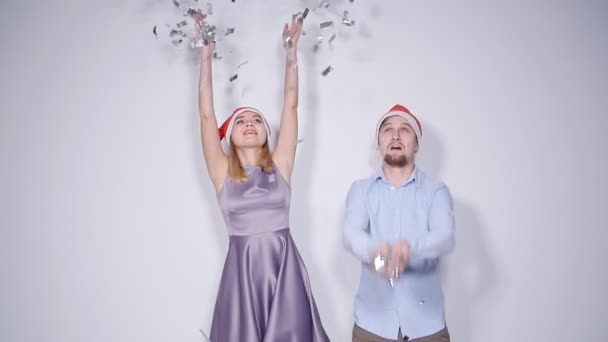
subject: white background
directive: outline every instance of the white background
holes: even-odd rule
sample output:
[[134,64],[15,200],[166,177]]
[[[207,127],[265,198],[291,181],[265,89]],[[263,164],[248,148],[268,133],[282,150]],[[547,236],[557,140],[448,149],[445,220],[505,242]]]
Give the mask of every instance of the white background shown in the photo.
[[[293,178],[292,233],[305,261],[324,326],[333,341],[349,341],[352,325],[352,306],[360,265],[341,246],[341,226],[345,194],[352,181],[371,174],[375,160],[371,143],[377,118],[397,102],[407,106],[422,119],[424,134],[419,159],[422,169],[448,183],[455,201],[457,224],[457,250],[441,263],[449,329],[455,342],[552,341],[606,341],[608,269],[601,260],[608,241],[606,198],[608,106],[608,3],[603,1],[440,1],[356,0],[331,2],[329,9],[317,9],[308,16],[300,53],[300,143]],[[197,109],[198,67],[195,54],[185,46],[173,47],[165,24],[176,24],[183,12],[168,1],[21,1],[0,3],[0,276],[0,341],[132,341],[201,341],[200,328],[208,332],[227,243],[227,232],[202,160]],[[216,1],[211,21],[221,30],[234,25],[236,33],[217,42],[222,59],[214,62],[216,110],[221,122],[236,105],[253,105],[265,112],[276,127],[282,99],[282,24],[303,7],[315,8],[316,1]],[[334,20],[318,53],[311,52],[320,21]],[[346,9],[356,25],[351,28],[340,24],[341,12]],[[227,82],[245,60],[236,82]],[[334,69],[324,78],[320,72],[330,64]],[[338,34],[331,47],[326,41],[333,32]],[[151,33],[158,24],[158,39]]]

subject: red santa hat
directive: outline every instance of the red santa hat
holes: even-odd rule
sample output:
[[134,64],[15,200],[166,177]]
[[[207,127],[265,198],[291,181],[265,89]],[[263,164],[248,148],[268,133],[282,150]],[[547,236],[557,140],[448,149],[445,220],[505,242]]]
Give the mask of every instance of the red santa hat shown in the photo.
[[417,137],[418,141],[420,141],[422,136],[422,127],[419,120],[415,115],[411,113],[409,109],[399,104],[396,104],[385,114],[380,118],[377,124],[376,131],[376,136],[375,143],[378,144],[379,132],[380,128],[385,119],[393,116],[397,116],[401,117],[406,120],[413,129]]
[[234,122],[235,122],[239,115],[245,112],[252,112],[258,114],[262,119],[266,127],[267,135],[268,142],[270,142],[271,130],[269,125],[266,119],[262,113],[258,110],[252,107],[239,107],[234,110],[232,114],[228,117],[218,129],[220,140],[223,140],[225,137],[226,145],[229,146],[231,138],[232,131],[234,126]]

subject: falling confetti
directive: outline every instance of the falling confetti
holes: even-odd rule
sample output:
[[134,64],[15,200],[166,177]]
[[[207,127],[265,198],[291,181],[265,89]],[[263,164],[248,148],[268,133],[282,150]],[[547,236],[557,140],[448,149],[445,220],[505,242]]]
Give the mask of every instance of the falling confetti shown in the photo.
[[327,74],[333,70],[332,66],[328,66],[325,70],[323,70],[322,74],[323,76],[327,76]]
[[238,78],[238,74],[233,75],[235,76],[230,77],[229,81],[232,82]]
[[331,44],[336,37],[336,36],[335,32],[329,40],[329,44]]
[[324,22],[320,24],[320,27],[321,29],[326,28],[332,26],[333,26],[333,22],[331,21],[326,21],[328,22]]
[[347,26],[353,26],[355,23],[355,21],[348,18],[348,11],[345,10],[343,16],[343,24]]
[[157,30],[157,26],[155,25],[153,29],[153,33],[156,37],[157,39],[158,37]]
[[205,342],[209,342],[209,338],[207,336],[204,332],[203,329],[200,329],[200,333],[202,334],[203,340]]
[[309,12],[309,10],[310,9],[306,8],[302,15],[302,19],[305,19],[307,16]]

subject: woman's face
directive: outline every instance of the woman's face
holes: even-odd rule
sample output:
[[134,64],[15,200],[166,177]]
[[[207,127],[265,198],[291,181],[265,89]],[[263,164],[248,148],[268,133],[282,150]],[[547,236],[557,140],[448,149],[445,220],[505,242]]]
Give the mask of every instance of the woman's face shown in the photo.
[[231,140],[235,147],[240,148],[262,147],[267,139],[267,135],[266,126],[263,118],[257,113],[247,111],[238,115],[233,125],[231,136]]

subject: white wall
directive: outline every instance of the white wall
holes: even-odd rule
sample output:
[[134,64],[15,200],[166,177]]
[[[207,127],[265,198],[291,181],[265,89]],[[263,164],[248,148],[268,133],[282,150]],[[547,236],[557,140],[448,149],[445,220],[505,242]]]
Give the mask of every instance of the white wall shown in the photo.
[[[406,105],[422,118],[425,132],[420,158],[421,167],[449,184],[455,200],[458,229],[456,250],[443,264],[448,321],[454,342],[548,341],[553,340],[604,341],[608,336],[605,329],[608,303],[604,288],[608,273],[601,260],[606,243],[607,144],[608,4],[601,1],[360,1],[333,1],[330,8],[337,16],[315,11],[308,16],[301,54],[301,138],[293,181],[292,232],[309,270],[313,289],[326,328],[333,341],[348,341],[352,325],[352,302],[359,274],[357,261],[343,250],[340,240],[344,198],[351,181],[371,173],[371,142],[376,118],[397,102]],[[0,341],[200,341],[199,327],[208,331],[228,237],[201,157],[196,102],[197,64],[191,51],[171,46],[164,23],[176,23],[179,14],[170,1],[19,1],[0,3],[0,159]],[[259,106],[278,124],[282,79],[280,35],[283,24],[293,13],[317,1],[214,1],[217,27],[236,26],[236,34],[217,43],[225,58],[215,63],[216,109],[221,121],[238,104]],[[339,19],[341,9],[349,9],[356,26],[340,29],[332,50],[326,43],[318,53],[311,53],[315,26],[326,19]],[[238,64],[248,61],[233,84],[227,82]],[[326,78],[319,75],[328,64],[335,68]],[[159,24],[159,39],[150,31]]]

